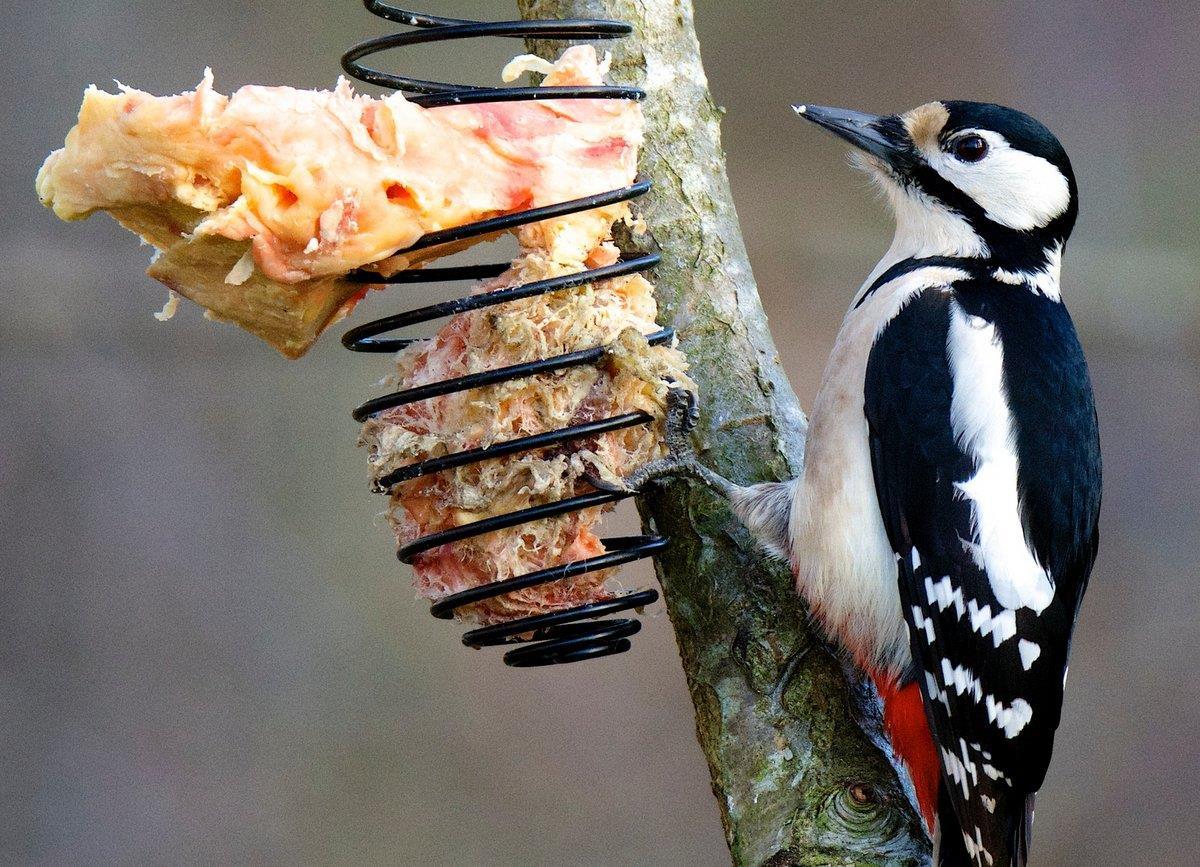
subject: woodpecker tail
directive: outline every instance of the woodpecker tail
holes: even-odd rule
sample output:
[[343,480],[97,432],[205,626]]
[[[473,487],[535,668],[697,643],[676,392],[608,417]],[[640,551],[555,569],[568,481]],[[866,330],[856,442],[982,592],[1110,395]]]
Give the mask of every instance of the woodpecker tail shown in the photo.
[[1008,851],[993,857],[979,849],[974,856],[969,851],[966,838],[944,786],[939,794],[937,824],[934,834],[934,867],[1026,867],[1031,843],[1035,793],[1028,794],[1011,812],[1011,826],[1008,837]]
[[964,836],[952,802],[943,786],[940,791],[938,799],[937,821],[934,833],[934,848],[933,863],[934,867],[979,867],[976,860],[969,854],[964,840]]
[[1014,867],[1023,867],[1027,864],[1032,837],[1032,831],[1036,793],[1030,793],[1025,797],[1024,807],[1014,823],[1011,847]]

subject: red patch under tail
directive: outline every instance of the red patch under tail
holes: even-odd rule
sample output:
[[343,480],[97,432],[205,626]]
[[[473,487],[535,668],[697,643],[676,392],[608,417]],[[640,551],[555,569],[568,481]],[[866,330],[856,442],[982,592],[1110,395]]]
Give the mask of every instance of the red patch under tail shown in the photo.
[[873,677],[883,703],[883,716],[884,726],[895,752],[908,768],[923,817],[931,834],[935,825],[940,777],[940,764],[937,750],[926,717],[919,685],[915,681],[901,688],[881,677]]

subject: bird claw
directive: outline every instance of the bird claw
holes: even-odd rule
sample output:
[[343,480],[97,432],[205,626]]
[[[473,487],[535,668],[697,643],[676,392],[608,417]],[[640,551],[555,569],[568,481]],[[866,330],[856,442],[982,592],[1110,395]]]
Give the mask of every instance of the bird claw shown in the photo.
[[698,402],[693,392],[677,386],[672,386],[667,395],[664,425],[665,429],[664,438],[668,448],[668,457],[643,465],[619,483],[609,482],[590,470],[582,474],[581,479],[596,490],[612,493],[636,493],[649,483],[686,474],[697,475],[695,453],[688,438],[700,419]]
[[580,478],[589,485],[597,490],[612,493],[625,493],[631,490],[622,484],[617,484],[603,479],[595,473],[589,471],[583,473]]
[[647,485],[683,475],[690,475],[703,478],[690,437],[699,420],[699,407],[695,393],[679,386],[672,386],[668,391],[664,424],[664,438],[668,451],[668,456],[639,467],[624,480],[627,491],[640,491]]
[[699,422],[699,403],[695,392],[678,386],[672,386],[668,392],[666,403],[665,438],[672,452],[679,450],[693,451],[689,438]]

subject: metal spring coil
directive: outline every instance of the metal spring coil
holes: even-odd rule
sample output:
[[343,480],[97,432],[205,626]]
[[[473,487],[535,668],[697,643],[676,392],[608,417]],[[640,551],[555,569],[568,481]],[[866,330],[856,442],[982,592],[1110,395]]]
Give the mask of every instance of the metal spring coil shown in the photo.
[[[363,0],[368,12],[417,29],[359,42],[342,56],[342,69],[355,79],[406,93],[412,103],[425,107],[508,101],[556,99],[643,99],[643,90],[622,86],[486,87],[422,80],[381,71],[364,64],[363,59],[386,50],[425,43],[482,37],[561,39],[615,39],[632,33],[624,22],[580,19],[486,22],[440,17],[403,10],[376,0]],[[507,665],[524,667],[566,663],[624,652],[642,625],[637,619],[604,617],[651,604],[659,595],[655,589],[643,589],[563,610],[474,629],[463,634],[463,643],[472,647],[518,644],[502,657]],[[650,269],[660,261],[659,254],[647,254],[599,268],[461,298],[378,319],[347,331],[342,345],[355,352],[394,352],[422,339],[378,336],[401,328],[457,314]],[[668,540],[656,534],[603,539],[605,554],[465,590],[438,600],[430,609],[435,618],[450,619],[458,608],[526,588],[564,580],[652,556],[666,547]],[[422,461],[396,470],[378,481],[379,491],[390,492],[396,485],[431,473],[655,422],[646,412],[632,412]],[[351,413],[358,422],[389,408],[516,379],[600,362],[608,348],[597,346],[531,362],[457,377],[372,398]],[[398,559],[410,565],[425,551],[475,536],[626,499],[633,492],[598,490],[423,536],[399,548]],[[437,246],[637,198],[649,190],[651,182],[641,180],[627,187],[428,234],[400,253]],[[403,271],[385,279],[371,272],[355,271],[350,278],[363,283],[407,284],[485,279],[504,273],[508,263],[469,266],[446,266]],[[647,336],[650,345],[668,344],[674,337],[673,329],[665,328]]]

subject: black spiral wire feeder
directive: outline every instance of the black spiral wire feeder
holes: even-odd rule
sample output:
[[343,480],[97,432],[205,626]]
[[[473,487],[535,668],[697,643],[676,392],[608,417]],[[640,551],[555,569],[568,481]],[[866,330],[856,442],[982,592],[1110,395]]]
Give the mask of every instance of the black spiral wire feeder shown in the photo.
[[[613,85],[525,87],[486,87],[420,80],[365,66],[363,59],[390,49],[446,40],[492,37],[555,39],[611,39],[629,35],[633,28],[620,21],[577,19],[486,22],[441,17],[408,11],[374,0],[363,0],[370,13],[417,29],[366,40],[352,47],[341,59],[344,71],[358,80],[403,92],[414,103],[425,108],[491,102],[556,99],[643,99],[643,90]],[[519,644],[502,657],[507,665],[524,667],[566,663],[624,652],[642,625],[634,618],[603,618],[653,603],[659,595],[655,589],[644,589],[568,609],[469,630],[462,642],[471,647]],[[343,346],[355,352],[395,352],[422,338],[380,337],[407,326],[647,270],[659,263],[658,254],[647,254],[605,266],[465,297],[382,318],[352,329],[342,337]],[[652,556],[666,547],[668,540],[655,534],[603,539],[606,553],[473,588],[439,599],[430,609],[435,618],[450,619],[458,608],[516,591],[579,576]],[[405,481],[470,464],[652,423],[655,417],[640,410],[430,459],[399,468],[377,481],[378,491],[386,493]],[[373,398],[351,413],[359,423],[386,409],[515,379],[601,362],[608,347],[598,346],[507,367],[466,375]],[[599,490],[493,517],[415,539],[398,550],[399,559],[408,565],[433,548],[484,534],[634,497],[633,491]],[[639,181],[627,187],[428,234],[400,253],[429,248],[637,198],[649,190],[650,181]],[[434,267],[403,271],[386,278],[368,271],[356,271],[351,278],[364,283],[404,284],[485,279],[504,273],[508,263]],[[651,345],[668,344],[674,337],[673,329],[665,328],[646,336]]]

